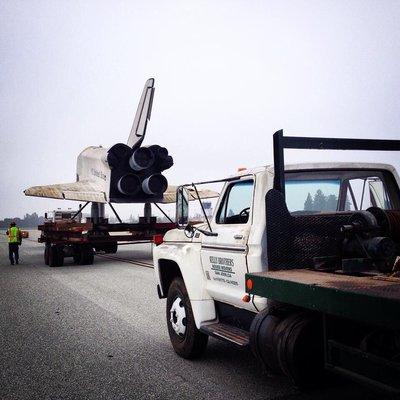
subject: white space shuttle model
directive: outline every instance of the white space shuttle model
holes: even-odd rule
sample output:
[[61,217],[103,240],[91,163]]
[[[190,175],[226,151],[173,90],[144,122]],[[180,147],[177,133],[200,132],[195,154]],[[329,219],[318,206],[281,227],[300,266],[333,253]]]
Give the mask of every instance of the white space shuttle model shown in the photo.
[[77,166],[76,182],[43,186],[35,186],[24,190],[25,195],[49,198],[63,199],[101,203],[152,203],[156,202],[165,203],[174,202],[176,187],[168,187],[168,181],[161,173],[173,165],[173,160],[166,148],[158,145],[153,145],[146,147],[141,146],[145,135],[147,124],[150,119],[154,92],[154,79],[149,79],[146,83],[139,103],[127,144],[119,143],[115,144],[109,148],[97,147],[92,146],[85,149],[78,155]]

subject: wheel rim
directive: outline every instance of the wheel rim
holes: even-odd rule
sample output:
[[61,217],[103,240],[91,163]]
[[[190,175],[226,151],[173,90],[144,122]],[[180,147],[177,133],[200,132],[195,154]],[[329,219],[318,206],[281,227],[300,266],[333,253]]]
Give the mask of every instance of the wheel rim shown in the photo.
[[186,323],[187,321],[186,316],[186,312],[184,307],[183,300],[178,296],[174,301],[170,309],[170,322],[173,329],[178,336],[184,338],[186,331]]

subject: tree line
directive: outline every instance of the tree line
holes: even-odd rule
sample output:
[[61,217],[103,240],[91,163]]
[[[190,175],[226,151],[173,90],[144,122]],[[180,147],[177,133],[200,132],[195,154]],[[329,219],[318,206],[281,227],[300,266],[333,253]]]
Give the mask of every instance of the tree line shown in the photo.
[[0,229],[5,229],[9,227],[10,223],[14,221],[15,222],[17,226],[27,228],[37,228],[38,225],[43,224],[44,220],[44,216],[40,216],[35,212],[31,214],[25,214],[23,218],[16,217],[14,218],[5,218],[2,220],[0,220]]
[[304,204],[304,211],[336,211],[337,208],[338,198],[335,194],[325,195],[320,188],[318,189],[313,197],[309,192]]

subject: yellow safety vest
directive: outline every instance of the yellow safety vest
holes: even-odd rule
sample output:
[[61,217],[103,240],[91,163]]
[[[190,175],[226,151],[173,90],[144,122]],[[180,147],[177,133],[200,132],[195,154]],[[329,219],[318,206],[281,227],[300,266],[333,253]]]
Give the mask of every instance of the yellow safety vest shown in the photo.
[[8,239],[9,243],[18,243],[20,240],[19,236],[21,235],[19,233],[20,231],[18,227],[10,227],[8,230],[9,234],[8,235]]

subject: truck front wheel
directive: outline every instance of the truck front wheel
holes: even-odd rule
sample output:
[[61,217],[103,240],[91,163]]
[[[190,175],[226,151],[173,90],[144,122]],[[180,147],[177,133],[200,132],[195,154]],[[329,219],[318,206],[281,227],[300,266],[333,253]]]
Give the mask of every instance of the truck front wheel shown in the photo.
[[208,336],[199,331],[196,326],[188,294],[184,282],[182,278],[175,278],[172,282],[169,288],[168,293],[166,309],[166,315],[169,334],[172,345],[176,353],[182,357],[188,359],[196,358],[202,355],[206,348],[208,340]]

